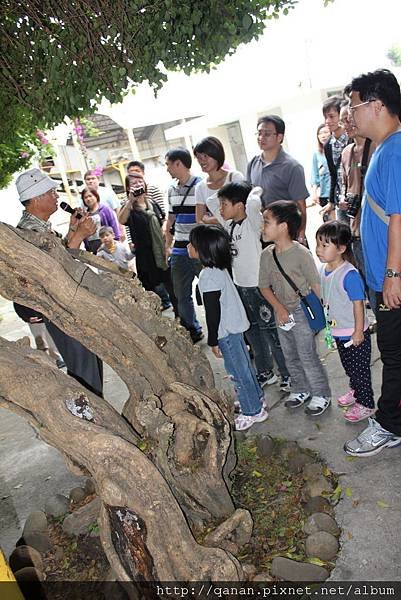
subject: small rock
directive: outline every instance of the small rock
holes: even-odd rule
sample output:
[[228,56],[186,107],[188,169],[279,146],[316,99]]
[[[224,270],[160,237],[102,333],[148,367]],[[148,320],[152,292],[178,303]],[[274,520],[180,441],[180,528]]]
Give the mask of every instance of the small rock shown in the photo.
[[62,516],[68,512],[69,508],[69,499],[65,496],[61,494],[56,494],[48,499],[44,507],[46,514],[50,515],[54,517],[58,517]]
[[340,529],[337,524],[335,520],[329,515],[324,513],[315,513],[308,518],[304,526],[305,533],[309,535],[315,533],[319,531],[325,531],[337,537],[340,533]]
[[77,504],[79,503],[86,498],[88,494],[87,493],[85,489],[81,487],[76,487],[72,489],[71,490],[69,494],[69,498],[71,502]]
[[[52,543],[47,533],[41,532],[30,532],[25,534],[23,538],[24,544],[28,546],[32,547],[42,554],[44,554],[49,551],[52,547]],[[21,547],[21,544],[18,545]]]
[[234,543],[228,540],[224,540],[221,545],[221,547],[225,550],[229,552],[235,556],[237,555],[239,551],[239,547]]
[[320,566],[309,563],[298,562],[284,557],[276,557],[273,558],[271,570],[273,576],[278,577],[286,581],[323,581],[328,578],[329,574],[327,570]]
[[234,437],[237,442],[243,442],[246,438],[246,432],[244,431],[234,431]]
[[283,457],[287,461],[301,450],[296,442],[289,441],[291,442],[284,442],[284,443],[280,445],[278,454]]
[[257,447],[257,452],[259,457],[269,457],[273,454],[275,445],[273,440],[270,436],[266,435],[262,435],[257,437],[256,443]]
[[28,582],[39,582],[44,579],[44,575],[34,567],[26,567],[19,570],[14,573],[15,578],[19,583]]
[[307,500],[317,496],[321,496],[325,492],[329,493],[333,491],[331,483],[322,475],[317,478],[308,480],[306,484],[302,490],[303,497]]
[[306,454],[301,452],[290,457],[288,463],[289,470],[294,473],[298,473],[302,471],[305,466],[313,462],[313,458]]
[[42,511],[34,511],[29,514],[26,520],[23,531],[23,537],[25,533],[29,533],[34,531],[47,532],[47,519],[45,513]]
[[55,560],[60,561],[61,561],[64,556],[64,551],[62,547],[60,546],[55,546],[53,552]]
[[252,564],[250,563],[246,563],[242,565],[242,566],[246,581],[247,580],[252,580],[255,575],[256,575],[257,571],[256,567]]
[[309,515],[319,512],[323,512],[330,513],[331,511],[331,505],[327,499],[320,496],[310,498],[304,506],[304,512]]
[[308,557],[316,557],[327,561],[333,559],[337,554],[339,547],[337,539],[331,534],[324,531],[319,531],[319,532],[309,535],[306,540],[305,545],[305,551]]
[[88,496],[96,492],[96,490],[94,482],[91,478],[87,478],[85,482],[84,488]]
[[270,574],[266,572],[263,572],[258,574],[253,577],[252,581],[257,582],[269,582],[273,581],[273,579],[270,575]]
[[92,524],[97,522],[100,511],[100,499],[97,497],[86,505],[70,514],[64,519],[62,527],[65,533],[78,536],[89,533],[89,529]]
[[319,463],[315,463],[314,461],[314,463],[306,465],[303,470],[303,474],[304,478],[308,480],[311,479],[315,479],[322,475],[322,465]]
[[22,545],[14,549],[9,558],[9,564],[12,571],[15,572],[26,567],[34,567],[40,571],[42,571],[43,567],[43,562],[40,553],[34,548],[26,545]]

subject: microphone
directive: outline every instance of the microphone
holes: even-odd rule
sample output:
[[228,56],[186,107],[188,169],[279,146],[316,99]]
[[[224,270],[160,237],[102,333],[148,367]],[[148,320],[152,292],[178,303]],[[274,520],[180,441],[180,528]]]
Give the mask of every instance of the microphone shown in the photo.
[[75,215],[77,219],[81,219],[82,217],[82,215],[81,214],[76,212],[76,210],[72,208],[69,204],[63,201],[60,204],[60,208],[72,215]]

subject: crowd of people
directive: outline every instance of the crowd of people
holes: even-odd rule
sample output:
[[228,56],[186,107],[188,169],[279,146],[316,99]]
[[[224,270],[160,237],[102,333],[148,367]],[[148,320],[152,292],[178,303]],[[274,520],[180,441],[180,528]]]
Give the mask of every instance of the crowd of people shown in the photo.
[[[316,333],[323,328],[327,346],[336,350],[349,381],[349,389],[336,400],[351,424],[368,419],[368,426],[355,438],[345,443],[344,451],[353,456],[369,456],[401,443],[401,130],[400,126],[401,100],[399,84],[392,73],[383,69],[354,78],[341,96],[329,97],[322,106],[323,122],[317,129],[317,147],[312,160],[311,195],[306,185],[303,166],[284,150],[285,122],[278,115],[266,115],[257,120],[257,140],[261,152],[250,161],[245,175],[227,165],[223,146],[217,138],[208,136],[195,145],[192,151],[206,177],[192,174],[192,155],[185,147],[168,150],[164,163],[174,181],[168,191],[168,213],[166,217],[161,190],[147,184],[144,164],[136,159],[127,165],[126,201],[120,208],[109,193],[100,193],[97,176],[87,172],[81,198],[87,210],[79,209],[72,217],[65,244],[75,248],[83,241],[87,249],[124,268],[135,254],[137,275],[145,289],[159,294],[163,309],[172,306],[176,317],[196,344],[204,337],[193,300],[193,283],[196,278],[207,322],[207,342],[216,357],[222,357],[235,391],[235,429],[245,430],[269,417],[262,388],[277,383],[288,396],[284,404],[291,412],[302,407],[310,418],[320,417],[332,403],[329,378],[316,350]],[[34,168],[18,177],[17,186],[25,210],[19,226],[49,230],[48,218],[55,209],[55,185],[49,177]],[[383,364],[382,391],[375,410],[370,370],[371,334],[366,311],[369,304],[377,319],[377,341]],[[321,207],[322,222],[316,232],[316,255],[321,264],[318,268],[306,240],[307,204],[309,196]],[[68,371],[91,389],[101,393],[92,380],[67,364]],[[65,353],[53,338],[66,363]],[[29,180],[35,170],[36,184]]]

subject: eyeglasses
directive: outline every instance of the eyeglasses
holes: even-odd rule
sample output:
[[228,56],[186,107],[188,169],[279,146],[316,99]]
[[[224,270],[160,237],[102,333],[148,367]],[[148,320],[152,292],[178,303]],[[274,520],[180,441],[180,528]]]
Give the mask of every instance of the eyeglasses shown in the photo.
[[358,108],[364,105],[366,105],[375,100],[373,99],[366,101],[359,104],[353,106],[349,105],[348,108],[348,109],[351,113],[352,114]]
[[279,135],[275,132],[270,132],[262,130],[260,130],[255,133],[255,135],[258,137],[270,138],[271,137]]

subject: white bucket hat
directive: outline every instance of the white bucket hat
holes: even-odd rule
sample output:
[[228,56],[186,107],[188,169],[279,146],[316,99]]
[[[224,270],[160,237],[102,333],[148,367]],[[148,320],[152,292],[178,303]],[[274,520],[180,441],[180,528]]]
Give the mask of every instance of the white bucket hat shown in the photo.
[[16,181],[16,185],[20,201],[24,202],[47,192],[58,187],[59,182],[49,177],[48,175],[37,168],[33,168],[19,175]]

